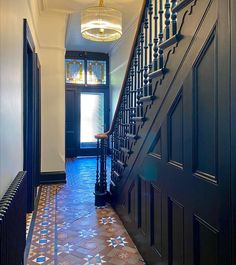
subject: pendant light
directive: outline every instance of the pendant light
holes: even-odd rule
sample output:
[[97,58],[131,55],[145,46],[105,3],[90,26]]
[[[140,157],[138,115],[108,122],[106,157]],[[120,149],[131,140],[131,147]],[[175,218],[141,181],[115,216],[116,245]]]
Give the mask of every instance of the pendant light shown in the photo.
[[122,34],[122,16],[121,12],[115,9],[108,7],[104,7],[104,0],[100,0],[98,6],[90,7],[82,11],[81,18],[81,33],[84,38],[89,40],[101,42],[107,42],[114,41],[120,38]]

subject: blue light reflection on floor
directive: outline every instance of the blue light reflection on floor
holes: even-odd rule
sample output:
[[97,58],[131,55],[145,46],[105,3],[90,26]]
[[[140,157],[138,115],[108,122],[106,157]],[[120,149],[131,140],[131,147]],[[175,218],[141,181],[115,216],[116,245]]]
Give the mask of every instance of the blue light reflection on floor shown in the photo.
[[[94,191],[94,187],[96,180],[96,164],[97,162],[96,157],[80,157],[72,159],[67,159],[66,164],[66,174],[70,176],[75,176],[67,178],[67,184],[71,186],[77,187],[81,185],[87,190],[92,192]],[[109,156],[107,159],[107,187],[109,191],[110,182],[111,164],[111,160]]]

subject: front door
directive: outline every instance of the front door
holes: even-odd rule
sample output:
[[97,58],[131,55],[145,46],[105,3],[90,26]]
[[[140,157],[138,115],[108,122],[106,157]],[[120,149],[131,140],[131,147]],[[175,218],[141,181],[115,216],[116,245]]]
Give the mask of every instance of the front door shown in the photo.
[[68,52],[66,58],[66,137],[66,157],[89,156],[96,156],[96,141],[95,136],[96,134],[105,132],[109,127],[109,97],[108,74],[108,62],[107,55],[105,55],[90,53]]

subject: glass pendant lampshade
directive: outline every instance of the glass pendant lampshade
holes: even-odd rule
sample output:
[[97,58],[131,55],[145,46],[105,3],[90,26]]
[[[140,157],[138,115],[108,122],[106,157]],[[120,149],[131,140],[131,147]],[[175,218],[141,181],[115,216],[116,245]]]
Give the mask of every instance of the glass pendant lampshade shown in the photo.
[[121,12],[115,9],[108,7],[104,7],[104,1],[100,0],[99,5],[92,7],[86,9],[82,11],[81,16],[81,33],[84,38],[94,41],[103,42],[107,42],[116,40],[120,38],[122,34],[122,16]]

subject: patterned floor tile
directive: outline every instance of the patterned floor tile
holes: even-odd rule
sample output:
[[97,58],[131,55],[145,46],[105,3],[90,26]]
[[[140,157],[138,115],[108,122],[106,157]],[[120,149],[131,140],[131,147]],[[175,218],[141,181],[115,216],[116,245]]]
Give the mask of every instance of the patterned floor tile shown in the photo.
[[131,264],[140,265],[145,264],[119,218],[112,208],[108,205],[104,207],[95,207],[93,191],[96,168],[96,158],[78,158],[68,160],[66,164],[67,184],[63,185],[43,185],[41,191],[31,243],[27,263],[29,265],[88,265],[92,264],[97,265],[126,265]]
[[26,217],[26,239],[28,236],[31,225],[33,214],[34,213],[28,213]]

